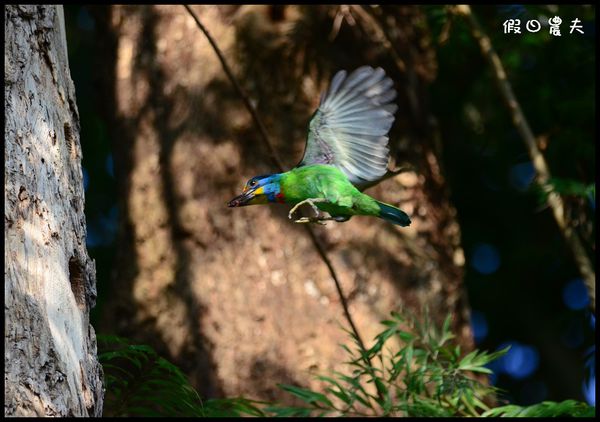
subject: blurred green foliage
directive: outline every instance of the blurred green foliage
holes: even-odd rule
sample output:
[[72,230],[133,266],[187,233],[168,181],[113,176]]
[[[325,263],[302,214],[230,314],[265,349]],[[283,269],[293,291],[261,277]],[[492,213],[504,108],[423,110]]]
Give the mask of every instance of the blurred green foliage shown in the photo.
[[103,416],[167,416],[232,417],[244,415],[260,416],[263,412],[255,406],[262,403],[241,398],[215,399],[203,401],[179,368],[158,355],[151,347],[144,345],[131,345],[124,339],[116,336],[98,335],[99,360],[103,366],[104,374],[105,395]]
[[[178,368],[156,354],[150,347],[129,345],[124,339],[104,335],[99,340],[100,360],[104,367],[106,391],[104,416],[378,416],[419,416],[423,417],[480,416],[594,416],[595,408],[573,400],[558,403],[546,402],[527,407],[511,405],[491,407],[484,401],[499,390],[473,379],[472,373],[492,374],[486,365],[506,353],[508,349],[490,353],[478,351],[463,355],[450,330],[450,316],[441,329],[435,329],[427,316],[421,321],[392,312],[391,319],[382,321],[384,328],[376,337],[373,346],[364,353],[353,332],[346,331],[353,341],[353,348],[342,346],[348,355],[348,372],[317,377],[328,385],[323,393],[292,385],[279,385],[282,389],[299,399],[304,404],[295,407],[238,398],[202,401]],[[366,355],[373,364],[366,365]]]

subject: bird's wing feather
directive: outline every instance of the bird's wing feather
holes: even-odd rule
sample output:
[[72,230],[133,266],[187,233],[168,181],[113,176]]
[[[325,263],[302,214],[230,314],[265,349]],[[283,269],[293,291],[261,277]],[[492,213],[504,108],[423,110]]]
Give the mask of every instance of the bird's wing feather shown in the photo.
[[397,106],[391,102],[396,96],[392,81],[381,68],[374,69],[368,66],[364,66],[357,69],[348,76],[345,71],[339,71],[333,78],[328,91],[322,95],[319,107],[309,124],[309,132],[304,156],[299,166],[314,164],[331,164],[343,171],[352,183],[359,184],[377,180],[386,173],[389,153],[387,134],[394,121],[394,116]]

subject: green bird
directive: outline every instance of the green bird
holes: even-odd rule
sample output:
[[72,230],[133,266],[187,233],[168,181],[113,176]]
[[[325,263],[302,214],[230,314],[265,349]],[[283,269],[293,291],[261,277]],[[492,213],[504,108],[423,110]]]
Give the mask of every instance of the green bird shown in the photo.
[[[399,208],[381,202],[361,192],[360,187],[378,180],[386,174],[389,155],[388,133],[393,123],[397,106],[391,102],[396,96],[392,80],[386,76],[383,69],[364,66],[357,69],[349,75],[343,70],[336,73],[327,91],[322,94],[319,106],[311,120],[304,156],[296,167],[286,172],[253,177],[246,184],[241,195],[237,196],[228,203],[229,207],[271,203],[285,203],[294,205],[288,215],[291,220],[301,204],[309,204],[315,213],[315,217],[303,217],[295,220],[296,223],[323,223],[327,220],[343,222],[356,215],[375,216],[397,225],[408,226],[411,222],[409,216]],[[328,213],[329,217],[322,215],[320,211]]]

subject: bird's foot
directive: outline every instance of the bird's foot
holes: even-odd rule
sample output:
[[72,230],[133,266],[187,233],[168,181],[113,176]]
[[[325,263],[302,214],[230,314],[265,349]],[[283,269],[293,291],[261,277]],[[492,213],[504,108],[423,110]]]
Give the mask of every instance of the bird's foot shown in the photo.
[[342,216],[330,217],[319,216],[315,217],[303,217],[299,219],[294,221],[296,223],[316,223],[322,225],[326,225],[325,221],[329,221],[344,222],[349,220],[351,218],[348,216]]
[[[293,217],[294,212],[302,205],[306,203],[308,203],[312,208],[315,214],[315,218],[319,216],[319,211],[315,204],[315,202],[328,202],[328,200],[324,198],[309,198],[302,201],[297,204],[289,211],[288,216],[289,219],[292,219]],[[298,220],[294,221],[298,223]],[[302,217],[305,218],[307,217]]]
[[300,219],[294,220],[294,223],[315,223],[321,225],[326,225],[325,220],[329,220],[329,218],[309,217],[301,217]]

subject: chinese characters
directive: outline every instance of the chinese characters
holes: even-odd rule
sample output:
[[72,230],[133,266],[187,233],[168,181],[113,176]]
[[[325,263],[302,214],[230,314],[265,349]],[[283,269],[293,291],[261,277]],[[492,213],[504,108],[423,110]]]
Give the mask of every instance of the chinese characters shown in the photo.
[[[505,34],[521,34],[521,19],[509,19],[503,22],[503,29]],[[559,16],[555,16],[548,19],[549,34],[553,36],[560,37],[561,35],[560,26],[563,21]],[[525,29],[531,33],[536,33],[540,31],[542,26],[539,20],[532,19],[525,22]],[[571,21],[569,34],[573,34],[575,30],[578,34],[584,34],[583,27],[580,19],[576,18]]]

